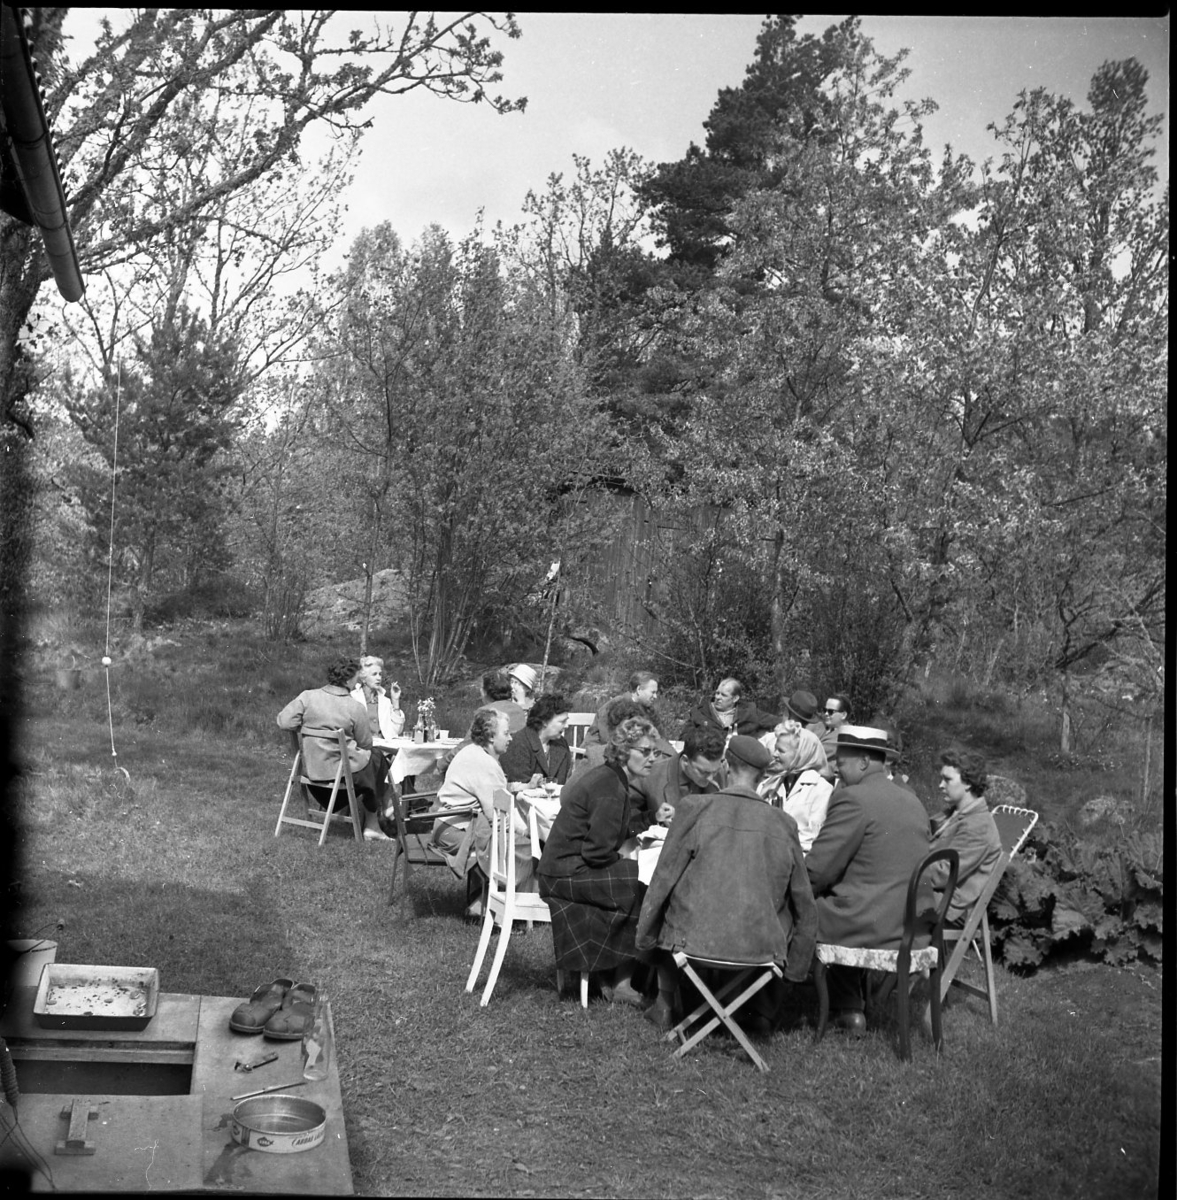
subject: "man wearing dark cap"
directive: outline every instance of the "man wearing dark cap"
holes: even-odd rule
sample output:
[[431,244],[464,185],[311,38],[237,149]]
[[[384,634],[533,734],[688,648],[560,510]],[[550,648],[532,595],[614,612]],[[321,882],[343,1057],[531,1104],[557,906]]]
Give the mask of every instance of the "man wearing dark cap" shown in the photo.
[[[754,737],[734,735],[726,750],[727,780],[721,792],[685,797],[679,802],[643,904],[637,932],[637,947],[651,954],[658,965],[659,995],[646,1017],[661,1028],[671,1027],[677,979],[669,954],[679,949],[693,956],[750,964],[772,960],[785,964],[785,979],[802,981],[809,971],[816,928],[816,911],[794,818],[762,801],[756,789],[772,757]],[[765,1036],[773,1031],[784,988],[776,980],[758,993],[736,1017],[750,1034]]]
[[[903,930],[907,887],[913,870],[929,851],[928,817],[918,797],[886,778],[887,735],[884,729],[844,724],[839,731],[836,748],[836,769],[842,785],[832,793],[825,821],[805,860],[818,912],[818,942],[842,946],[898,950]],[[865,1031],[863,973],[857,968],[831,965],[828,970],[830,1001],[835,1023],[858,1037]]]

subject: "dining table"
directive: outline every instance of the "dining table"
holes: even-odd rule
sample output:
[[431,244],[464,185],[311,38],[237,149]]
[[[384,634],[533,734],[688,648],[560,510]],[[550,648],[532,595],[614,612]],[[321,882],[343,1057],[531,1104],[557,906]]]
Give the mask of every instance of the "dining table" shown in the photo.
[[414,777],[434,769],[441,758],[450,751],[461,745],[462,738],[445,738],[432,741],[416,742],[411,738],[400,737],[392,739],[374,738],[373,747],[392,755],[388,778],[399,788],[406,777]]
[[532,847],[537,849],[548,839],[552,826],[560,810],[560,798],[561,784],[549,784],[535,788],[525,789],[515,794],[516,805],[523,809],[528,820]]

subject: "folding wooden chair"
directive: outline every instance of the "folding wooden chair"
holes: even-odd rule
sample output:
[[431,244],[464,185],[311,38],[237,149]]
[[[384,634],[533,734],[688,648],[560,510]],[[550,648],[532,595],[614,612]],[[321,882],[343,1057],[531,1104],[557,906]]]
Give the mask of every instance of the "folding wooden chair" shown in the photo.
[[[493,796],[494,810],[491,833],[489,886],[486,894],[482,928],[474,962],[466,986],[466,992],[473,992],[495,927],[499,929],[498,943],[479,1006],[487,1005],[499,974],[515,920],[551,924],[551,914],[547,903],[535,893],[516,892],[516,841],[514,823],[514,797],[505,789],[495,789]],[[582,1007],[587,1008],[589,974],[580,972],[580,999]],[[557,990],[563,994],[564,972],[557,968]]]
[[[394,786],[390,805],[393,811],[395,847],[388,896],[388,904],[393,904],[398,863],[404,859],[404,884],[407,893],[411,864],[422,867],[437,866],[450,867],[447,858],[430,840],[435,821],[442,812],[436,806],[437,792],[401,794]],[[479,810],[475,804],[467,808],[455,808],[443,810],[447,816],[469,816],[472,820]]]
[[[355,841],[363,842],[364,818],[355,792],[348,754],[347,737],[342,729],[332,730],[301,729],[292,732],[295,752],[290,774],[275,830],[276,838],[285,824],[320,830],[319,845],[323,846],[332,820],[351,821]],[[330,781],[310,779],[305,772],[304,742],[307,738],[328,742],[337,741],[340,756],[334,779]],[[298,786],[303,808],[302,818],[288,815],[296,781]],[[326,811],[319,808],[314,792],[330,789],[330,797]],[[341,783],[345,788],[348,804],[348,813],[336,812]]]
[[[942,1048],[940,975],[945,961],[943,937],[943,926],[955,887],[959,864],[959,853],[946,848],[927,855],[916,867],[910,877],[906,901],[904,929],[898,950],[839,946],[818,942],[813,962],[814,979],[819,1001],[819,1015],[815,1041],[821,1041],[828,1023],[829,1001],[826,966],[837,965],[884,971],[895,976],[880,988],[877,1003],[882,1003],[893,986],[897,994],[899,1027],[899,1057],[905,1061],[911,1058],[908,1006],[912,971],[930,976],[931,1034],[938,1053]],[[922,876],[935,863],[941,861],[949,863],[949,875],[930,927],[916,910]],[[926,932],[930,941],[926,947],[914,948],[916,936]]]
[[[703,1002],[664,1036],[667,1041],[681,1041],[673,1056],[679,1058],[722,1023],[734,1037],[760,1071],[767,1072],[769,1068],[734,1019],[736,1011],[774,978],[783,978],[781,967],[773,961],[750,964],[711,959],[693,958],[680,951],[673,954],[676,966],[688,976],[703,998]],[[696,967],[719,970],[733,974],[714,994],[697,972]]]
[[575,712],[570,713],[564,736],[570,748],[573,760],[583,758],[585,751],[585,740],[588,730],[593,724],[596,718],[596,714],[592,712]]
[[[952,950],[941,977],[941,1002],[952,986],[987,1000],[992,1024],[996,1027],[998,1022],[996,977],[993,962],[987,908],[1013,856],[1019,851],[1038,819],[1038,813],[1026,808],[1006,804],[997,806],[992,811],[1002,844],[1003,852],[982,893],[970,910],[963,926],[958,929],[947,927],[944,931],[944,941]],[[984,974],[984,988],[956,976],[964,965],[970,948],[982,966]]]

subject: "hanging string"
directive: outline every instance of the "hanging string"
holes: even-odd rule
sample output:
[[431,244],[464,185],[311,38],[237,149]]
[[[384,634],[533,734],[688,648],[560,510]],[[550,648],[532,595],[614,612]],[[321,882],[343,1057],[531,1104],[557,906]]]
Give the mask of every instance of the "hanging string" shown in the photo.
[[111,658],[110,653],[111,608],[115,513],[115,504],[117,480],[117,464],[119,421],[121,401],[121,359],[117,366],[115,408],[114,435],[111,468],[111,505],[108,550],[108,587],[107,592],[105,648],[102,663],[104,668],[108,709],[108,724],[110,736],[112,758],[117,758],[114,740],[110,677]]

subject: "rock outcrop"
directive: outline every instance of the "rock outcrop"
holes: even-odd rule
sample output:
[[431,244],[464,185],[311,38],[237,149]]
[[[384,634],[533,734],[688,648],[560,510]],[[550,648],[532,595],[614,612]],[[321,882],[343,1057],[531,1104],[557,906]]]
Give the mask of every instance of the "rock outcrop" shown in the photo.
[[[361,577],[320,588],[307,595],[300,627],[307,636],[318,636],[342,630],[357,631],[362,628],[364,612],[365,580]],[[393,568],[375,572],[372,581],[372,603],[369,627],[373,629],[397,625],[407,613],[407,596],[402,574]]]

